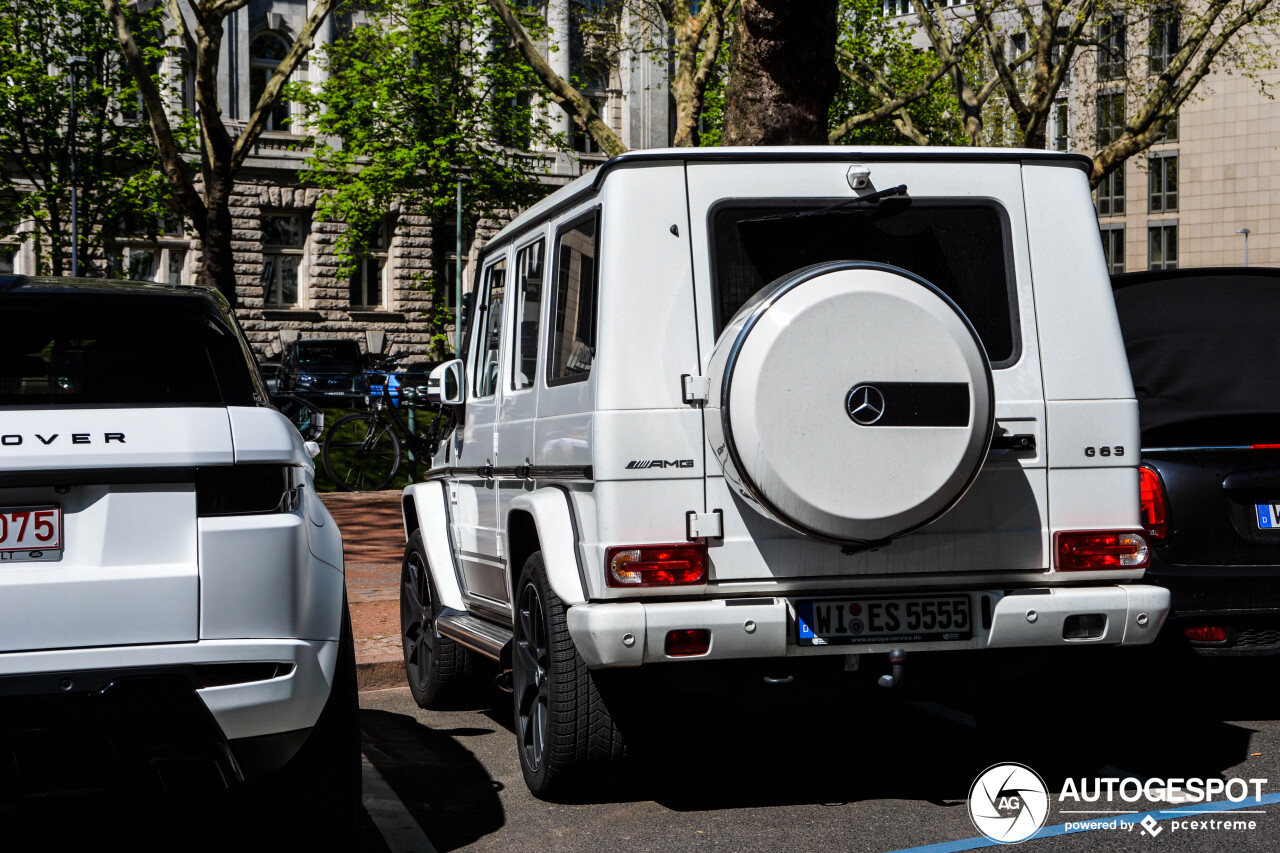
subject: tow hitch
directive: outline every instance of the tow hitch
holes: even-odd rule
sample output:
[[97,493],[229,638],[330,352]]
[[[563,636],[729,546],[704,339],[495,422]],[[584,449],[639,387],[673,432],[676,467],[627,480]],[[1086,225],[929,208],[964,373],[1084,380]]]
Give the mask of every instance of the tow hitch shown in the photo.
[[892,688],[898,685],[904,677],[904,665],[906,657],[906,651],[901,649],[894,649],[889,654],[889,661],[892,665],[890,674],[883,675],[879,678],[878,682],[881,687],[888,688]]

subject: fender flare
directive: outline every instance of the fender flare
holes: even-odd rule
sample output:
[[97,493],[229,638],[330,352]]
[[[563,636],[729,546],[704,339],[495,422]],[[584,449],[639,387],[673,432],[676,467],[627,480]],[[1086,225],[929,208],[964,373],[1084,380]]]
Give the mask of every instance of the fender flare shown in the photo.
[[[444,482],[436,480],[411,485],[405,488],[402,497],[402,513],[407,512],[408,500],[412,500],[416,522],[416,529],[421,531],[429,568],[440,602],[443,606],[460,611],[466,610],[452,547],[450,528],[450,519]],[[413,527],[409,518],[404,517],[406,541]]]
[[[575,515],[570,503],[571,497],[566,490],[555,487],[544,487],[515,498],[510,505],[510,512],[526,512],[533,518],[549,582],[553,590],[567,607],[587,602],[585,572],[578,546],[579,534]],[[521,567],[512,566],[512,580],[516,580]]]

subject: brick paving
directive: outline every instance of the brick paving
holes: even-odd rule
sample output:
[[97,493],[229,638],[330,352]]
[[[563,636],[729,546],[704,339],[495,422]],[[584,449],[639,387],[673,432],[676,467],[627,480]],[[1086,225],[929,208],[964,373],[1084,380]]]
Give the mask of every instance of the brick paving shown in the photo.
[[399,631],[399,580],[404,538],[400,506],[400,490],[377,492],[339,492],[322,494],[322,498],[340,528],[343,537],[347,590],[362,688],[403,685],[402,655]]

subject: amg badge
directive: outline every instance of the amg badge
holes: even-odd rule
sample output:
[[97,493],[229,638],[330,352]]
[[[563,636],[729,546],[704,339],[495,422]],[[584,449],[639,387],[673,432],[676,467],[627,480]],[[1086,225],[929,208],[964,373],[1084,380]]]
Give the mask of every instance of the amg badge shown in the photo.
[[690,468],[694,467],[694,460],[690,459],[676,460],[658,460],[634,460],[627,463],[626,469],[672,468]]

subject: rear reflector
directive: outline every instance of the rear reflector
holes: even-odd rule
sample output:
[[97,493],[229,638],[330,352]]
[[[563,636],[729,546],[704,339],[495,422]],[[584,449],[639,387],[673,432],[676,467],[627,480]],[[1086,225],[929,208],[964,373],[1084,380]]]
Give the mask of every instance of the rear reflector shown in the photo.
[[1144,466],[1138,468],[1140,476],[1140,509],[1142,524],[1153,545],[1162,542],[1168,534],[1168,518],[1167,499],[1163,484],[1159,476],[1154,470]]
[[1056,533],[1055,538],[1056,567],[1060,571],[1077,571],[1146,568],[1149,563],[1149,550],[1145,539],[1141,533],[1133,531],[1072,531]]
[[709,650],[711,635],[710,629],[686,629],[668,631],[665,640],[665,655],[672,657],[705,655]]
[[607,584],[611,587],[683,585],[706,583],[707,552],[704,543],[686,544],[634,546],[609,548],[606,552]]
[[1197,627],[1186,628],[1184,633],[1190,640],[1198,642],[1211,642],[1216,643],[1225,642],[1226,638],[1226,631],[1224,627],[1218,626],[1195,626]]

